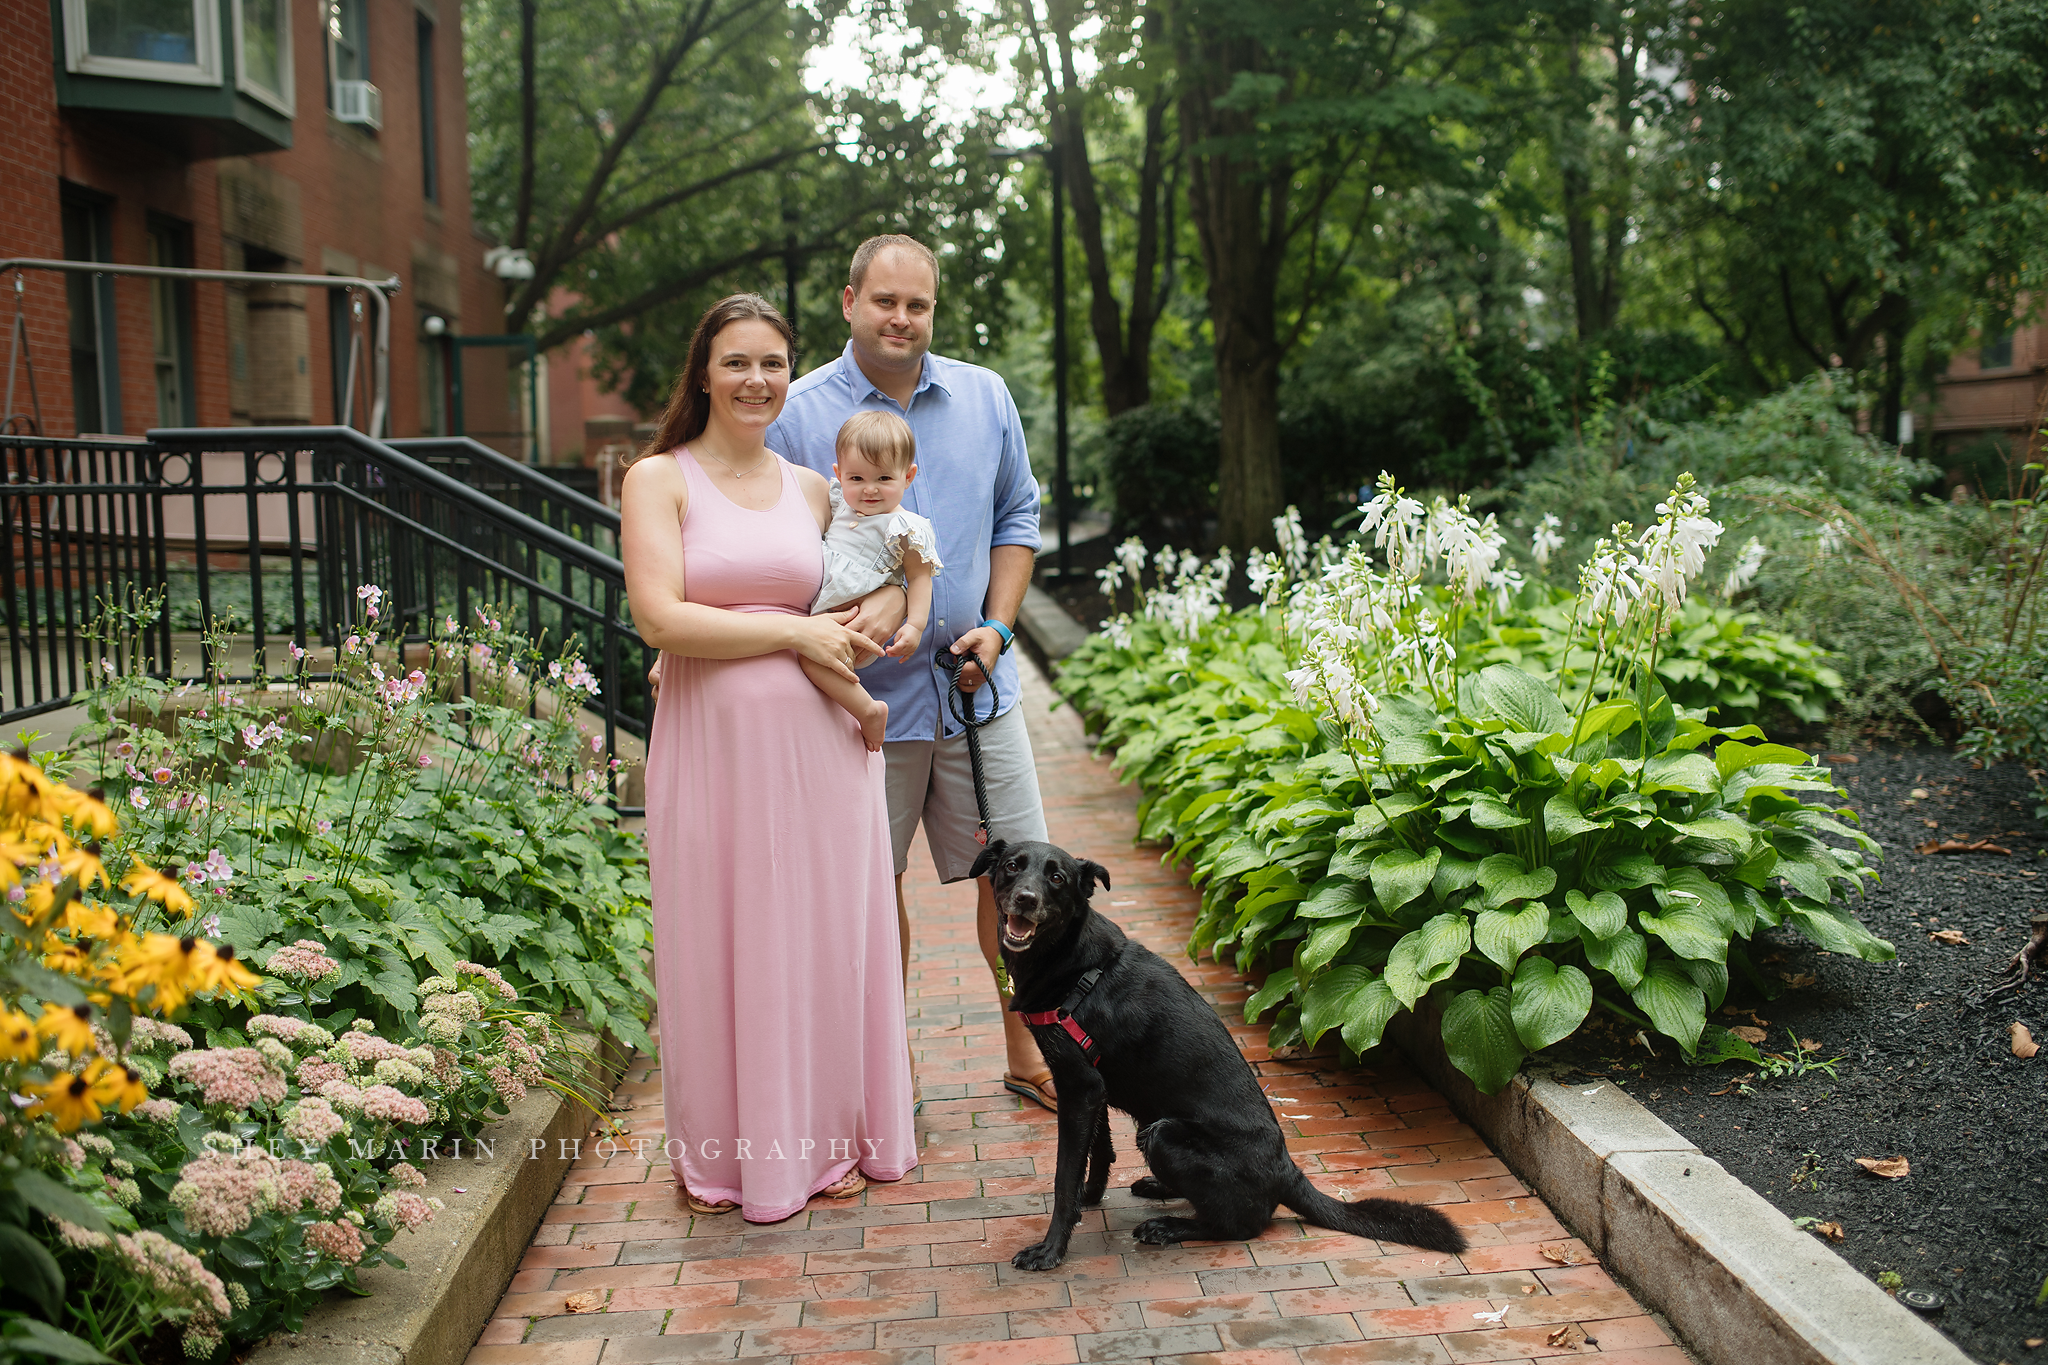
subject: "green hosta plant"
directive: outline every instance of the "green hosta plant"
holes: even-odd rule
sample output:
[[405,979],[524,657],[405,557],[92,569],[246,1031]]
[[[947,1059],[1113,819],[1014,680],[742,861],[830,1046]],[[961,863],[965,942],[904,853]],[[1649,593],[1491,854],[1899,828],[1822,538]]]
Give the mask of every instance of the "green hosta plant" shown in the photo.
[[[1384,485],[1364,522],[1388,561],[1379,568],[1360,545],[1310,555],[1282,524],[1283,554],[1253,560],[1275,622],[1270,635],[1190,606],[1214,594],[1184,591],[1180,607],[1119,625],[1129,646],[1156,632],[1176,681],[1171,695],[1112,711],[1106,737],[1149,792],[1142,830],[1191,862],[1205,898],[1191,948],[1274,965],[1245,1017],[1279,1006],[1276,1042],[1336,1033],[1356,1052],[1374,1046],[1395,1014],[1439,995],[1447,1053],[1485,1091],[1504,1085],[1528,1054],[1568,1036],[1597,1005],[1671,1037],[1690,1055],[1741,1055],[1748,1046],[1707,1025],[1758,926],[1789,926],[1828,949],[1885,961],[1893,952],[1836,902],[1871,874],[1862,857],[1877,850],[1828,799],[1841,793],[1804,752],[1769,743],[1754,725],[1726,729],[1673,702],[1658,678],[1657,655],[1719,528],[1685,479],[1645,534],[1620,526],[1586,566],[1557,667],[1545,678],[1503,662],[1468,669],[1453,641],[1481,628],[1515,587],[1495,571],[1499,532],[1447,503],[1425,508]],[[1451,581],[1447,595],[1424,588],[1421,577],[1440,561]]]

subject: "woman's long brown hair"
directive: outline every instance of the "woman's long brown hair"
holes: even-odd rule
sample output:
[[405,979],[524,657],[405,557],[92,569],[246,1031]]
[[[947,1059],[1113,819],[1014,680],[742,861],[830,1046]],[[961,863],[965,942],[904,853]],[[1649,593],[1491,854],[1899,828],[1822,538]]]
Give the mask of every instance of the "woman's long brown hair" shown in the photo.
[[776,329],[784,339],[789,363],[794,366],[796,342],[792,325],[774,305],[755,293],[730,295],[711,306],[701,317],[693,333],[685,366],[677,379],[652,438],[640,453],[641,457],[669,452],[701,436],[708,423],[708,372],[711,347],[718,333],[734,321],[761,320]]

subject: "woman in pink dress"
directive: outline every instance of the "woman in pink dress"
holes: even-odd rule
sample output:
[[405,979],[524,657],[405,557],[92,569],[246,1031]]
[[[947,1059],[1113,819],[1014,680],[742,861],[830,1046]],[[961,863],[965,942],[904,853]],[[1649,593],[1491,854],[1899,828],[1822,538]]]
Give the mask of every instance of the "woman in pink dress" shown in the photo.
[[815,1195],[854,1197],[869,1177],[895,1181],[917,1162],[882,755],[867,752],[856,722],[807,680],[798,660],[810,659],[852,680],[854,663],[878,648],[845,626],[855,613],[808,615],[823,574],[821,535],[830,517],[826,482],[766,448],[763,437],[781,410],[790,380],[793,334],[778,310],[755,295],[733,295],[704,314],[654,441],[627,473],[622,490],[622,552],[633,619],[643,640],[662,651],[658,699],[648,746],[647,811],[666,1150],[681,1192],[695,1212],[741,1211],[750,1222],[781,1221]]

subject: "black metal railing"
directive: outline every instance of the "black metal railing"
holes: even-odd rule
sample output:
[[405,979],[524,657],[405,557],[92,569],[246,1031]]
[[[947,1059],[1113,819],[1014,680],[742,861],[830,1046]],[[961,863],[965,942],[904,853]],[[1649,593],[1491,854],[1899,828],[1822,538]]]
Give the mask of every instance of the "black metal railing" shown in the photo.
[[[347,427],[160,429],[141,442],[0,438],[0,587],[8,632],[8,665],[0,681],[0,724],[66,706],[100,662],[90,637],[100,601],[165,590],[172,602],[135,647],[142,660],[109,655],[109,666],[172,676],[173,637],[227,615],[251,640],[258,660],[287,643],[337,645],[347,624],[358,619],[357,584],[383,587],[383,622],[413,641],[430,637],[445,614],[467,623],[482,605],[549,648],[576,642],[601,686],[586,708],[602,721],[608,750],[623,732],[645,739],[650,708],[645,676],[653,657],[630,627],[621,562],[575,534],[616,541],[617,515],[567,490],[532,488],[468,453],[444,452],[444,469]],[[504,499],[455,478],[445,468],[480,470],[506,484]],[[556,523],[520,511],[523,498]]]
[[476,490],[485,493],[529,516],[615,558],[618,554],[619,513],[582,491],[566,475],[587,475],[590,486],[595,488],[595,471],[578,468],[560,470],[521,463],[467,436],[398,439],[387,443]]

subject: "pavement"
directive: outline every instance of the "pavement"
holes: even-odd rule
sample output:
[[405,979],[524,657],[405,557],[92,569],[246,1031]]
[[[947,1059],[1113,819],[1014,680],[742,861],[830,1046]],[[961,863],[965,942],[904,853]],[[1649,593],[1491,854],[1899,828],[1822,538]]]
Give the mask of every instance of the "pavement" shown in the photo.
[[[1128,1232],[1154,1210],[1126,1189],[1142,1173],[1126,1118],[1114,1116],[1118,1160],[1103,1207],[1085,1213],[1065,1263],[1049,1273],[1017,1271],[1009,1257],[1042,1236],[1056,1144],[1053,1116],[1001,1090],[1002,1046],[997,1000],[974,943],[972,886],[941,887],[921,846],[906,884],[915,943],[908,1012],[924,1102],[918,1122],[922,1164],[896,1185],[874,1185],[856,1202],[821,1200],[773,1227],[687,1213],[665,1166],[621,1149],[576,1163],[468,1361],[473,1365],[613,1365],[734,1360],[785,1365],[1069,1365],[1156,1360],[1185,1365],[1420,1365],[1587,1357],[1613,1365],[1687,1365],[1666,1331],[1390,1047],[1345,1070],[1332,1052],[1275,1059],[1265,1048],[1266,1028],[1237,1023],[1248,986],[1231,970],[1184,956],[1199,896],[1151,850],[1133,846],[1136,797],[1092,751],[1071,708],[1048,709],[1050,685],[1027,663],[1024,695],[1053,839],[1108,866],[1113,885],[1094,901],[1135,938],[1172,960],[1218,1009],[1272,1096],[1294,1155],[1317,1185],[1342,1198],[1372,1193],[1433,1203],[1463,1228],[1473,1247],[1458,1258],[1322,1231],[1285,1213],[1256,1241],[1141,1248]],[[657,1058],[639,1056],[618,1093],[629,1135],[663,1130]]]

